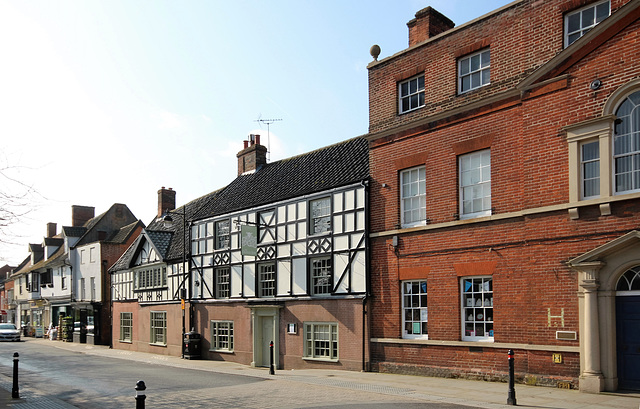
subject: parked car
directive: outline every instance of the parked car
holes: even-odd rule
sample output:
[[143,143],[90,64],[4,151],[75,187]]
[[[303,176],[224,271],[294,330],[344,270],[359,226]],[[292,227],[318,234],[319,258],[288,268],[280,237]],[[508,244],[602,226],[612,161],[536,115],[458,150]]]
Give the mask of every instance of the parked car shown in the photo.
[[20,332],[14,324],[10,323],[0,323],[0,341],[20,341]]

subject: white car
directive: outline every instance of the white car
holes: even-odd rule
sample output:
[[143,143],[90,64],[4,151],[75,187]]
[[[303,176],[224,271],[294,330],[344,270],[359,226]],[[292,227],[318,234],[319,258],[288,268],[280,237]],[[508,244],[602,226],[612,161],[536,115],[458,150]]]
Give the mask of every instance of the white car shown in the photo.
[[8,323],[0,323],[0,341],[20,341],[20,330],[18,330],[14,324]]

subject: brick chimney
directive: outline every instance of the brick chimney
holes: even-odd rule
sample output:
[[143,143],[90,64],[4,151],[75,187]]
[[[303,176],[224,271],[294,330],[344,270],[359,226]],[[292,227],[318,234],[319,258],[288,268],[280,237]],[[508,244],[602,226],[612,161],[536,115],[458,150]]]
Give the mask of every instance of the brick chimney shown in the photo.
[[95,207],[86,206],[72,205],[72,227],[82,227],[86,222],[95,217]]
[[54,237],[57,233],[57,224],[55,223],[50,222],[48,223],[47,224],[47,230],[46,237],[49,238]]
[[165,189],[164,185],[158,192],[158,212],[157,216],[160,217],[168,212],[168,211],[176,209],[176,192],[171,188]]
[[406,23],[409,29],[409,47],[413,46],[441,33],[451,29],[456,25],[451,20],[431,7],[427,7],[415,13],[415,18]]
[[267,147],[260,145],[260,135],[249,134],[249,139],[244,141],[244,149],[237,154],[238,162],[238,176],[246,172],[257,170],[263,165],[267,164]]

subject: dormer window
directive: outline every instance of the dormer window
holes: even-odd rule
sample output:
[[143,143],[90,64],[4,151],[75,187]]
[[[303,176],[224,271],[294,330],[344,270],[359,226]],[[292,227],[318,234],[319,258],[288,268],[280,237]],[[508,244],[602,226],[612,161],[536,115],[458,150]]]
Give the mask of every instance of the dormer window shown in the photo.
[[488,49],[467,56],[458,60],[459,93],[464,93],[481,87],[490,84],[490,50]]
[[569,13],[565,17],[565,28],[564,43],[566,48],[610,15],[610,0],[595,3]]
[[399,106],[399,113],[405,113],[421,107],[425,105],[424,86],[424,74],[423,74],[401,82],[398,84]]

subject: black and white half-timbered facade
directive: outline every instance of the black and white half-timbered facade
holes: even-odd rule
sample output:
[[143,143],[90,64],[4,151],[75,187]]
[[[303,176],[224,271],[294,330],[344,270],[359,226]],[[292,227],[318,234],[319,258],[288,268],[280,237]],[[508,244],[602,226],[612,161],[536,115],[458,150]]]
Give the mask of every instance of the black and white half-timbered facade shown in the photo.
[[[186,327],[201,335],[201,353],[203,359],[226,360],[254,366],[269,366],[272,342],[276,367],[289,369],[333,366],[337,368],[359,370],[367,367],[368,346],[367,297],[369,292],[367,228],[368,214],[368,142],[360,137],[305,154],[272,163],[266,162],[266,149],[256,136],[245,142],[245,147],[238,155],[238,177],[224,188],[198,199],[179,209],[168,211],[170,218],[179,220],[172,233],[163,221],[167,216],[158,217],[141,236],[137,250],[131,250],[129,268],[114,274],[113,288],[123,288],[145,322],[130,324],[126,313],[123,328],[131,327],[132,338],[139,336],[145,343],[154,344],[146,333],[152,334],[166,319],[167,353],[172,354],[172,336],[181,335],[181,289],[186,288]],[[180,224],[189,225],[186,274],[180,273],[181,255],[177,253]],[[125,349],[137,341],[114,340],[114,346],[123,341]],[[114,334],[116,330],[118,316],[114,315]],[[144,345],[135,350],[154,350]],[[149,231],[153,226],[162,231]]]

